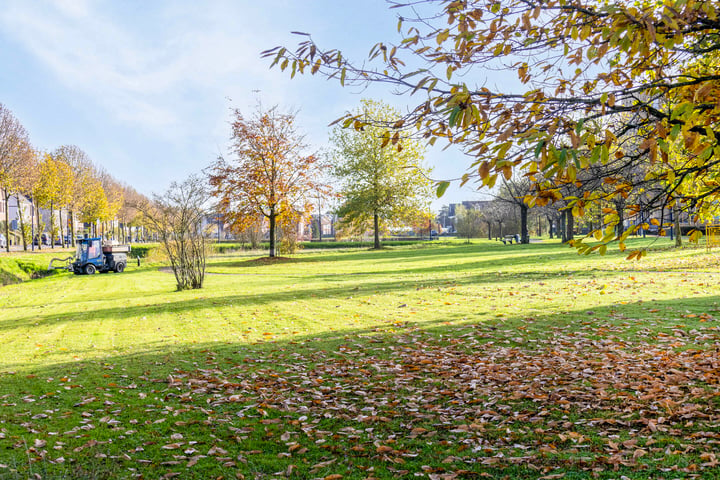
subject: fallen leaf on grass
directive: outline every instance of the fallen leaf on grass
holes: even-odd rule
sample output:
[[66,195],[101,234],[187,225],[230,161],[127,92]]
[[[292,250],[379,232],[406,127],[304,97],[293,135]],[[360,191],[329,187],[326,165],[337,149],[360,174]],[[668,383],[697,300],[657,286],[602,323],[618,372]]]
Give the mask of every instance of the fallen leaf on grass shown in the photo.
[[220,447],[215,445],[216,446],[212,446],[208,452],[207,456],[216,455],[227,455],[228,451]]
[[177,449],[182,447],[183,443],[172,443],[170,444],[164,445],[160,448],[167,450],[170,450]]
[[320,462],[316,464],[311,467],[310,473],[315,473],[321,469],[325,468],[331,465],[337,461],[337,459],[331,459],[331,460]]

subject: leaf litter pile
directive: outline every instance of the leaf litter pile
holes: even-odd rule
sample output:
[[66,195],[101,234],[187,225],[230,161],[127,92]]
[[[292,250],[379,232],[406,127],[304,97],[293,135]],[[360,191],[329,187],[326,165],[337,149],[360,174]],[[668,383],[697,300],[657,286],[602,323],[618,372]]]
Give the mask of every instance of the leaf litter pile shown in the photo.
[[[41,395],[2,396],[3,411],[0,426],[0,472],[45,479],[44,472],[60,472],[72,478],[282,478],[323,479],[422,478],[437,479],[494,478],[708,478],[720,472],[720,420],[718,330],[712,317],[707,329],[655,337],[653,343],[629,342],[613,334],[624,327],[607,327],[602,339],[589,332],[555,331],[534,348],[517,344],[497,345],[497,328],[480,325],[447,330],[440,336],[410,328],[393,336],[348,336],[332,349],[320,350],[309,341],[260,350],[249,347],[220,354],[211,350],[161,379],[149,374],[123,375],[104,365],[109,386],[86,391],[72,378],[29,380],[64,386]],[[708,349],[678,349],[691,334]],[[74,427],[54,431],[57,422]]]

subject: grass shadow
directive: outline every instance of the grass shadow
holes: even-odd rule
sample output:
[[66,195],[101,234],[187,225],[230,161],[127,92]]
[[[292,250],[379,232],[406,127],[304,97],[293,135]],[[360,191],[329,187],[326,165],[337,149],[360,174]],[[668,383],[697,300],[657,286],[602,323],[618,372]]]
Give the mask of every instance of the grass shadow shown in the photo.
[[[564,312],[565,317],[546,315],[479,319],[446,326],[451,317],[420,325],[407,322],[297,336],[254,344],[228,341],[173,345],[148,344],[146,351],[53,365],[0,376],[4,407],[1,413],[0,463],[17,467],[19,479],[40,471],[47,477],[87,478],[180,476],[184,478],[213,478],[238,473],[264,478],[299,464],[298,478],[328,478],[338,465],[361,465],[357,472],[341,470],[345,479],[363,478],[371,465],[377,478],[396,478],[399,464],[405,476],[448,467],[450,457],[464,458],[466,448],[473,448],[472,461],[461,463],[468,475],[535,479],[551,470],[573,472],[574,478],[593,478],[591,470],[581,471],[590,446],[603,453],[609,428],[627,442],[628,428],[654,441],[661,455],[668,444],[690,443],[701,427],[682,426],[656,433],[624,407],[609,415],[607,424],[580,394],[592,381],[581,371],[567,370],[562,362],[577,351],[588,358],[588,365],[600,369],[609,352],[619,358],[621,349],[648,342],[667,345],[684,335],[662,313],[686,311],[692,299],[653,302],[654,315],[644,318],[628,313],[647,311],[647,302]],[[534,376],[548,366],[539,364],[540,356],[523,356],[523,349],[546,350],[558,348],[556,368],[548,378],[558,378],[557,393],[551,383],[538,383],[533,401],[514,396],[507,392],[523,393],[533,379],[514,379],[515,386],[489,394],[482,382],[493,385],[514,369],[528,368]],[[677,460],[671,457],[656,463],[629,463],[601,478],[617,478],[619,474],[652,476]],[[683,317],[685,338],[702,325],[699,317]],[[530,470],[512,460],[529,456],[542,470]],[[589,439],[578,442],[567,434],[576,430]],[[597,343],[592,351],[593,340],[612,341],[614,350]],[[702,306],[720,301],[714,294],[702,300]],[[490,365],[483,377],[472,374],[484,365]],[[669,375],[653,381],[654,388],[668,380]],[[552,442],[555,453],[538,448]],[[605,461],[598,457],[592,464],[593,468]],[[625,389],[618,382],[613,393]],[[62,455],[63,462],[48,464]],[[718,339],[706,338],[708,346]],[[671,415],[660,409],[657,415]]]

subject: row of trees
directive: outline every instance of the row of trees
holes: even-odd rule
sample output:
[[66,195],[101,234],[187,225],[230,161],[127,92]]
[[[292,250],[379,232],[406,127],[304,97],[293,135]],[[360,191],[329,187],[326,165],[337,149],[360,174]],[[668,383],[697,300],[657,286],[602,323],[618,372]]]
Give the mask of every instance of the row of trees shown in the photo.
[[[502,179],[526,178],[529,188],[522,201],[530,208],[560,202],[570,224],[594,204],[603,214],[602,227],[595,233],[596,243],[574,242],[580,252],[603,251],[610,241],[623,241],[632,231],[623,231],[623,217],[650,210],[691,210],[699,218],[715,216],[720,195],[720,117],[718,63],[720,48],[720,22],[714,2],[675,0],[639,2],[587,0],[550,0],[539,2],[524,0],[415,0],[394,2],[403,39],[398,45],[378,44],[370,51],[369,61],[354,63],[337,50],[321,48],[308,37],[294,50],[279,46],[264,53],[280,69],[331,77],[346,85],[386,84],[418,99],[408,115],[387,130],[390,135],[409,129],[433,143],[440,138],[463,149],[471,158],[463,183],[475,178],[482,186],[492,188]],[[494,89],[475,74],[487,71],[515,72],[517,83],[506,82]],[[345,126],[361,129],[369,122],[351,112],[342,120]],[[440,181],[437,192],[442,193],[448,184]]]
[[[501,185],[494,190],[492,200],[469,202],[456,206],[451,219],[448,206],[442,207],[438,220],[442,223],[449,224],[455,228],[459,236],[466,238],[491,237],[502,237],[504,233],[517,233],[521,243],[528,243],[531,231],[540,237],[545,231],[552,238],[556,236],[564,242],[572,242],[576,231],[582,234],[602,228],[605,215],[602,207],[608,203],[589,204],[580,215],[574,215],[564,199],[559,199],[552,203],[530,207],[526,202],[530,185],[526,179],[503,180]],[[623,235],[626,222],[636,226],[654,222],[655,227],[646,226],[639,229],[636,233],[644,235],[651,230],[661,235],[666,234],[659,220],[664,215],[670,219],[668,231],[675,239],[675,246],[682,246],[682,230],[692,230],[691,216],[673,209],[669,211],[655,210],[635,210],[632,217],[622,217],[615,227],[616,235]],[[594,193],[580,188],[587,188],[591,183],[587,182],[573,186],[577,195]],[[644,196],[652,195],[655,189],[660,189],[663,185],[648,182]],[[616,201],[615,207],[618,212],[627,213],[625,206]],[[642,203],[642,198],[628,197],[638,203]]]
[[[181,183],[173,183],[164,195],[155,195],[151,201],[128,186],[122,184],[92,162],[86,153],[76,146],[62,146],[51,152],[39,152],[31,146],[27,132],[22,125],[6,107],[0,104],[0,187],[4,196],[5,215],[4,224],[6,238],[10,238],[9,200],[14,197],[17,203],[20,237],[26,250],[33,230],[39,235],[47,230],[54,245],[55,237],[60,237],[63,243],[75,244],[75,219],[95,227],[99,221],[103,227],[108,222],[112,228],[101,233],[110,236],[116,234],[125,240],[130,225],[142,226],[154,232],[164,247],[175,275],[178,289],[201,288],[204,280],[206,247],[203,226],[208,204],[209,194],[204,181],[194,176]],[[44,224],[39,209],[47,209],[50,213],[49,226]],[[30,202],[31,210],[29,219],[23,207],[25,201]],[[116,219],[122,230],[113,232]],[[61,217],[64,210],[67,218]],[[6,249],[11,249],[9,240]],[[37,244],[42,249],[42,240]]]
[[[77,220],[93,225],[119,219],[124,227],[137,218],[137,211],[132,205],[139,202],[142,197],[130,187],[120,183],[100,167],[94,164],[83,150],[73,145],[62,146],[51,152],[40,152],[32,147],[26,130],[7,107],[0,103],[0,189],[3,193],[4,207],[4,235],[8,240],[6,249],[10,249],[10,226],[9,209],[10,201],[13,197],[18,207],[19,236],[25,250],[31,240],[33,230],[38,236],[47,230],[53,242],[59,237],[63,243],[75,243],[75,228],[66,228],[67,225],[74,226]],[[50,212],[49,225],[45,225],[40,212],[43,208]],[[28,213],[24,207],[27,201],[31,205]],[[66,212],[66,219],[61,215]],[[117,232],[124,236],[125,232]]]

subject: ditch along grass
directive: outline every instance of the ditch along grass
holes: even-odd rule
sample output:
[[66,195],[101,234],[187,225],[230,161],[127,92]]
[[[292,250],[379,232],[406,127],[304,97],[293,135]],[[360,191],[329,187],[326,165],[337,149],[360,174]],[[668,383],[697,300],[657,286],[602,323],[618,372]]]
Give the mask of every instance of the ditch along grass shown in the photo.
[[58,275],[0,288],[0,478],[296,478],[300,479],[471,478],[710,478],[718,474],[720,341],[718,334],[720,258],[701,249],[658,249],[640,262],[626,262],[622,253],[583,257],[556,243],[504,246],[495,242],[433,243],[381,250],[309,251],[272,261],[245,253],[211,257],[205,289],[175,293],[173,276],[148,265],[122,273],[90,276]]
[[20,283],[33,279],[46,277],[58,273],[57,271],[46,269],[53,259],[59,259],[54,263],[61,264],[59,260],[65,259],[74,253],[69,249],[58,248],[53,250],[47,249],[41,251],[31,252],[9,252],[0,251],[0,286],[11,284]]

